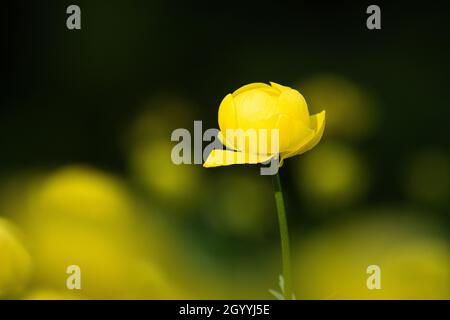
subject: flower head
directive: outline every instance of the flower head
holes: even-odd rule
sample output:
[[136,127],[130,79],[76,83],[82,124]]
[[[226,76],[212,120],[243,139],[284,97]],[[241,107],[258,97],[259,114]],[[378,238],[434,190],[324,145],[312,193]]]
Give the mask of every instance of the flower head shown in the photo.
[[246,85],[225,97],[219,107],[218,119],[220,130],[219,139],[229,150],[214,149],[204,164],[205,167],[210,167],[235,164],[252,163],[263,163],[278,155],[282,161],[286,158],[301,154],[313,148],[321,139],[325,124],[325,111],[310,116],[305,99],[297,90],[271,82],[270,85],[263,83],[254,83]]

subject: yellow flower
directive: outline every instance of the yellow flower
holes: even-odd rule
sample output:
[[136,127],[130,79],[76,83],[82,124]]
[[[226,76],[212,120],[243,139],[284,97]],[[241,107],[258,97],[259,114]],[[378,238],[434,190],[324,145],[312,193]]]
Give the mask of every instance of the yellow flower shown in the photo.
[[4,298],[13,298],[22,292],[25,288],[27,286],[31,271],[31,258],[28,252],[22,243],[18,230],[16,230],[15,226],[5,219],[0,217],[0,300]]
[[[301,154],[313,148],[320,140],[323,134],[325,123],[325,111],[310,116],[306,102],[302,95],[294,89],[271,82],[270,85],[263,83],[254,83],[243,86],[233,93],[226,96],[221,103],[218,114],[218,119],[220,130],[219,139],[229,150],[213,149],[203,167],[210,167],[236,164],[265,162],[279,154],[281,163],[286,158]],[[273,130],[278,132],[278,138],[272,135]],[[252,135],[248,132],[257,133]]]

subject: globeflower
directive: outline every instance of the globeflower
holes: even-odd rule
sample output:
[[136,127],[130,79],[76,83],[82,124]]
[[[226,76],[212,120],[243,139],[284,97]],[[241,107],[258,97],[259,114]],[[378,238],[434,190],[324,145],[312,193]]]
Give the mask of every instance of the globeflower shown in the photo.
[[279,157],[281,166],[284,159],[301,154],[313,148],[320,140],[323,134],[325,123],[325,110],[315,115],[310,115],[305,99],[298,91],[286,86],[271,82],[270,85],[263,83],[254,83],[245,85],[224,98],[219,107],[218,118],[220,130],[218,139],[228,148],[227,150],[215,149],[211,152],[203,166],[210,167],[249,163],[261,163],[266,162],[274,157]]
[[320,140],[324,132],[325,120],[325,111],[311,116],[304,98],[299,92],[289,87],[271,82],[270,85],[263,83],[254,83],[246,85],[226,96],[220,104],[218,115],[220,131],[217,138],[229,149],[213,149],[204,163],[204,167],[224,166],[233,164],[256,163],[265,163],[270,161],[269,172],[261,170],[261,174],[269,174],[273,176],[274,193],[277,210],[281,241],[281,250],[283,273],[279,278],[281,293],[270,289],[270,291],[277,299],[295,299],[292,287],[289,237],[286,213],[278,168],[283,164],[284,159],[301,154],[313,148]]

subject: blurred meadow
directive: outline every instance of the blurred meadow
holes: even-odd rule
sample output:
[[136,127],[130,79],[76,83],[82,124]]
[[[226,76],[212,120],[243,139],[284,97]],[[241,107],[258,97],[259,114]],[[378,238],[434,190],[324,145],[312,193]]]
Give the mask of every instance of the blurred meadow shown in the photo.
[[[259,175],[259,166],[236,166],[206,169],[199,165],[174,165],[171,160],[171,131],[184,127],[193,133],[193,120],[203,120],[203,129],[217,128],[217,110],[223,97],[245,83],[274,81],[298,89],[305,97],[311,114],[326,110],[327,122],[322,142],[306,154],[287,160],[280,171],[286,198],[294,264],[295,291],[297,299],[450,299],[450,252],[449,248],[450,180],[448,60],[448,21],[444,9],[406,6],[398,2],[382,6],[382,30],[368,31],[365,25],[367,4],[342,4],[306,1],[242,3],[181,2],[133,0],[129,1],[76,1],[82,12],[82,30],[70,31],[65,27],[67,1],[16,2],[5,6],[1,19],[4,31],[2,73],[6,79],[1,93],[0,126],[0,299],[273,299],[268,290],[277,288],[277,278],[281,271],[278,227],[271,178]],[[381,266],[381,290],[368,290],[366,284],[368,264]],[[80,265],[82,290],[67,290],[68,265]]]

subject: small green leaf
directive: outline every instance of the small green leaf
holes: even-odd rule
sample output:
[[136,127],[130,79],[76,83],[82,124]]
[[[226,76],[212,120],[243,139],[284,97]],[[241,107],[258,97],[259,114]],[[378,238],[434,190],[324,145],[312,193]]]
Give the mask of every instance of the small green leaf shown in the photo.
[[284,300],[284,298],[283,294],[277,291],[271,289],[267,290],[278,300]]

